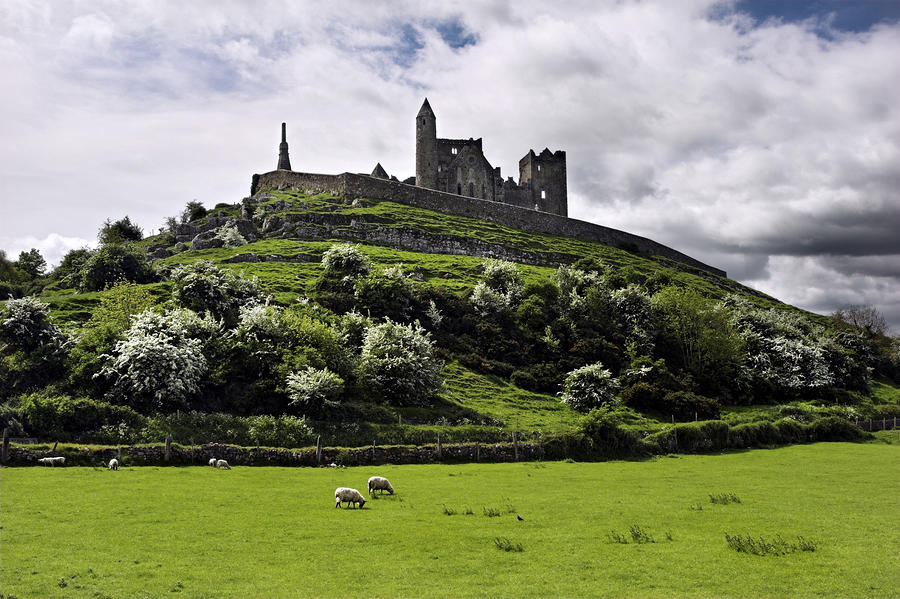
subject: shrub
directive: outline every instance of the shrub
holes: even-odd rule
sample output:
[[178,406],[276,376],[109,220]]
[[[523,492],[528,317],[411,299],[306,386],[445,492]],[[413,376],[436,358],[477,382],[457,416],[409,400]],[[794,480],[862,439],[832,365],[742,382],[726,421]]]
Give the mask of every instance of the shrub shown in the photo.
[[400,405],[420,405],[431,399],[441,388],[443,384],[440,374],[442,365],[434,356],[430,335],[418,324],[404,325],[388,321],[367,329],[360,356],[360,380],[383,400]]
[[209,261],[199,261],[179,268],[172,271],[173,289],[173,299],[180,305],[201,314],[208,311],[218,318],[224,319],[227,326],[232,326],[237,322],[240,308],[262,302],[262,295],[258,287],[256,279],[247,279],[229,270],[220,269]]
[[589,443],[591,455],[595,457],[617,457],[635,455],[641,452],[641,445],[637,433],[621,427],[621,414],[605,407],[598,409],[593,409],[579,421],[578,430]]
[[287,386],[289,391],[290,405],[296,406],[303,415],[312,417],[321,415],[329,408],[339,405],[339,398],[343,390],[343,380],[338,376],[326,368],[322,370],[309,367],[304,370],[289,374],[287,378]]
[[129,243],[123,244],[110,244],[102,246],[85,261],[81,271],[79,288],[83,291],[96,291],[101,290],[118,282],[125,281],[142,284],[151,282],[154,278],[154,274],[146,255],[143,250]]
[[93,431],[99,431],[103,426],[122,427],[124,437],[127,431],[140,428],[144,423],[144,418],[130,408],[84,398],[73,399],[67,396],[44,396],[36,394],[24,397],[21,408],[22,423],[28,434],[44,439],[60,441],[76,440]]
[[484,279],[474,288],[471,300],[473,305],[478,313],[485,316],[497,314],[511,308],[515,310],[521,299],[524,286],[522,274],[514,263],[500,260],[488,259],[483,263]]
[[858,441],[872,437],[845,419],[833,416],[827,417],[821,418],[812,423],[811,430],[815,440],[820,441]]
[[598,362],[569,372],[564,381],[561,396],[561,401],[573,409],[584,412],[606,405],[616,405],[618,401],[614,394],[618,387],[618,383],[609,371],[603,368],[602,364]]
[[180,216],[181,223],[188,223],[202,218],[206,216],[208,211],[207,210],[200,201],[192,200],[186,204],[186,205]]
[[520,388],[533,391],[538,391],[538,385],[537,381],[531,372],[520,370],[516,370],[511,375],[510,380],[513,384]]
[[148,419],[141,436],[143,442],[158,442],[170,434],[174,442],[186,444],[191,443],[228,443],[245,446],[259,445],[275,447],[301,447],[310,445],[316,438],[306,419],[292,416],[276,416],[266,415],[241,417],[223,413],[207,413],[194,411],[165,414],[158,414]]
[[412,308],[415,303],[415,288],[412,282],[406,277],[401,264],[383,269],[380,273],[371,273],[364,277],[360,277],[356,280],[354,293],[358,308],[363,311],[373,315],[386,317],[397,320],[408,320]]
[[136,224],[131,222],[130,218],[126,215],[125,217],[117,221],[113,222],[109,219],[106,220],[98,233],[98,240],[101,245],[115,244],[119,244],[140,241],[143,237],[143,230]]
[[116,343],[113,355],[108,358],[101,372],[114,380],[113,392],[137,409],[145,412],[187,405],[189,400],[199,392],[201,380],[208,370],[207,358],[203,355],[201,340],[191,336],[191,329],[197,327],[195,314],[177,310],[162,314],[148,310],[136,316],[124,339]]
[[66,338],[56,325],[50,320],[49,305],[40,301],[36,297],[30,296],[20,299],[9,299],[0,312],[0,343],[7,345],[10,349],[31,352],[43,346],[61,346]]
[[678,391],[666,394],[662,401],[661,407],[664,412],[673,416],[679,421],[720,419],[720,403],[717,400],[686,391]]
[[239,231],[236,226],[230,226],[226,227],[221,227],[216,233],[215,238],[222,241],[223,247],[228,248],[236,248],[247,244],[247,241]]
[[661,410],[666,391],[648,382],[638,382],[622,390],[620,397],[621,401],[626,405],[637,410]]
[[349,277],[353,279],[366,275],[370,272],[372,267],[370,259],[359,250],[359,245],[343,244],[335,244],[325,251],[322,256],[323,276],[327,278],[338,279]]

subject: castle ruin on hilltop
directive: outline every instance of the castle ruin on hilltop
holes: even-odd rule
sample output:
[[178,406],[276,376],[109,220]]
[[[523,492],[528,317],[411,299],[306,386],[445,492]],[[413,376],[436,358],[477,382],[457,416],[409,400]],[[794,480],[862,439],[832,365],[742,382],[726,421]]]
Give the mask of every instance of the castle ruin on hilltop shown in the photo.
[[[286,124],[282,123],[277,170],[252,176],[250,195],[255,197],[267,191],[293,189],[308,194],[329,193],[348,202],[358,199],[395,202],[448,214],[481,219],[520,230],[575,238],[640,253],[660,256],[724,278],[725,272],[650,239],[612,228],[567,217],[566,152],[545,149],[538,155],[532,149],[519,162],[519,181],[503,180],[499,168],[493,168],[482,152],[482,139],[437,139],[436,118],[426,98],[416,117],[416,175],[401,182],[396,176],[390,176],[379,162],[371,174],[345,173],[331,175],[291,171],[286,134]],[[411,231],[395,230],[391,236],[392,243],[418,251],[430,251],[438,253],[464,253],[471,250],[450,244],[428,246]],[[296,228],[284,230],[283,235],[316,235],[312,227]]]
[[519,183],[514,182],[512,176],[503,181],[500,167],[493,168],[482,152],[482,139],[445,139],[436,137],[436,117],[426,97],[416,117],[416,166],[415,185],[422,187],[460,195],[499,202],[567,217],[566,155],[564,151],[551,152],[547,147],[538,155],[532,149],[519,162]]

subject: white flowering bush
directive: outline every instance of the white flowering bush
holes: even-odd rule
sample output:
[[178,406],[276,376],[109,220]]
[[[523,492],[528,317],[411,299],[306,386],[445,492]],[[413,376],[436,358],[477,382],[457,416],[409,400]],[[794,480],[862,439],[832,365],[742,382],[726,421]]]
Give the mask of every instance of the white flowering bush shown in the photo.
[[488,259],[483,264],[484,280],[476,285],[471,298],[472,303],[478,313],[484,316],[495,314],[507,309],[516,308],[521,300],[524,287],[524,278],[516,265],[511,262],[492,259]]
[[51,320],[49,310],[49,305],[32,296],[19,299],[10,299],[0,312],[0,343],[7,345],[11,348],[29,352],[47,345],[61,346],[65,340],[65,336]]
[[383,400],[398,405],[420,405],[425,403],[444,386],[440,374],[443,364],[434,356],[431,338],[418,322],[411,325],[405,325],[388,321],[368,328],[364,337],[360,358],[359,373],[362,384]]
[[559,303],[560,311],[564,314],[580,314],[584,311],[587,294],[589,289],[602,285],[602,278],[595,272],[586,272],[568,265],[558,267],[552,278],[559,290]]
[[834,385],[836,373],[828,366],[830,361],[835,366],[838,362],[834,355],[830,360],[828,353],[840,350],[828,341],[823,328],[811,322],[799,313],[773,309],[764,310],[755,307],[742,297],[728,296],[722,304],[730,311],[732,324],[738,330],[746,349],[746,367],[758,384],[762,382],[779,392],[799,393]]
[[210,312],[218,318],[223,318],[230,327],[236,323],[240,307],[259,303],[263,300],[256,279],[245,278],[230,271],[219,268],[209,261],[199,261],[177,268],[172,272],[173,290],[173,299],[181,306],[199,313]]
[[586,412],[602,406],[614,406],[618,404],[616,393],[619,387],[619,383],[612,375],[610,371],[604,368],[600,362],[579,368],[568,373],[563,383],[563,389],[560,394],[562,402],[577,411]]
[[191,336],[191,328],[197,326],[204,319],[196,319],[182,310],[160,313],[148,310],[136,316],[124,339],[117,342],[112,355],[104,356],[105,362],[100,373],[114,380],[112,395],[117,396],[140,411],[147,412],[188,405],[191,398],[199,392],[201,382],[208,369],[207,360],[202,351],[203,344],[200,339]]
[[344,389],[344,381],[336,374],[326,369],[308,368],[289,374],[286,381],[291,405],[296,407],[303,415],[311,417],[321,416],[330,408],[337,407],[340,403],[339,399]]
[[334,278],[350,277],[354,278],[367,275],[371,271],[372,265],[368,257],[359,250],[359,245],[347,244],[335,244],[324,252],[321,263],[324,269],[324,276]]
[[243,342],[258,343],[268,342],[278,344],[283,340],[287,332],[282,318],[283,308],[266,304],[253,304],[246,306],[242,306],[239,311],[239,318],[235,333],[236,337]]
[[215,238],[221,240],[225,248],[236,248],[247,244],[247,241],[238,230],[237,227],[232,225],[233,226],[223,226],[216,233]]

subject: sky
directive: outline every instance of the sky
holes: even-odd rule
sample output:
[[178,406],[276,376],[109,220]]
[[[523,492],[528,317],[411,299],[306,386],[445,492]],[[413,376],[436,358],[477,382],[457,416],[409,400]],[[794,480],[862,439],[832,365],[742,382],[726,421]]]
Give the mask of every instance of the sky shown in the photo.
[[0,10],[0,247],[11,258],[35,246],[52,265],[71,249],[94,244],[102,221],[128,216],[150,234],[195,198],[207,206],[238,201],[249,193],[251,175],[275,169],[281,122],[287,122],[292,167],[309,173],[371,172],[377,161],[401,179],[414,175],[414,117],[426,96],[436,113],[439,138],[483,137],[485,156],[507,176],[517,176],[517,161],[531,149],[566,150],[570,216],[651,238],[728,272],[731,278],[799,307],[825,314],[848,304],[871,304],[882,312],[896,335],[900,326],[900,1],[636,0],[434,2],[166,1],[2,0]]

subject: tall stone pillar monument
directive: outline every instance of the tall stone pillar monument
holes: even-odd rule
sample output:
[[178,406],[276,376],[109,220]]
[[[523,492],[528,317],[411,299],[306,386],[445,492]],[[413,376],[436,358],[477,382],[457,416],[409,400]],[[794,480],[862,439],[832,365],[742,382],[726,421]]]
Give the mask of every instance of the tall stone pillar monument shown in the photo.
[[279,154],[277,170],[291,170],[288,149],[288,144],[286,140],[286,123],[282,123],[281,142],[279,146]]

